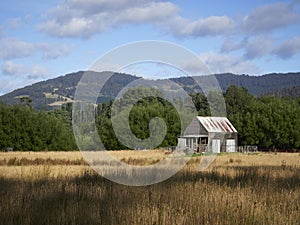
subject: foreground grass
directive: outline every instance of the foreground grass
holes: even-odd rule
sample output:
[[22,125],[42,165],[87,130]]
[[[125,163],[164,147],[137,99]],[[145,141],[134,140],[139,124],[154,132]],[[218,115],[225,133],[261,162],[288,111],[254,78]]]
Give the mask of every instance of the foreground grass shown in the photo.
[[[114,183],[92,172],[87,166],[81,165],[73,166],[79,170],[71,176],[67,175],[69,170],[64,171],[62,169],[61,165],[39,165],[31,166],[29,171],[13,176],[0,176],[0,224],[107,224],[188,224],[300,224],[300,158],[299,154],[289,155],[269,155],[274,161],[270,160],[263,165],[263,158],[269,156],[250,156],[237,154],[219,156],[209,170],[205,172],[199,172],[196,168],[198,167],[200,158],[193,158],[187,166],[171,178],[161,183],[144,187],[130,187]],[[2,166],[2,169],[21,169],[25,166]],[[64,172],[57,175],[53,170],[60,170]]]

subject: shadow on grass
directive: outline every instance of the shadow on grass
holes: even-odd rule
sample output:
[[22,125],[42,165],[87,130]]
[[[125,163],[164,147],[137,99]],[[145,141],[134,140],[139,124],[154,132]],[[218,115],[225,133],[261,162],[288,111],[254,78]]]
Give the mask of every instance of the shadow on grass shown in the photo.
[[[176,181],[177,182],[211,182],[221,186],[227,186],[231,188],[235,188],[254,187],[258,187],[262,188],[270,186],[273,188],[291,190],[293,190],[300,187],[300,167],[284,166],[234,166],[228,167],[222,172],[220,172],[216,169],[208,172],[192,172],[180,173],[175,176],[171,178],[172,182]],[[234,171],[234,175],[228,175],[227,172]]]
[[[88,172],[80,176],[73,178],[55,178],[35,180],[31,181],[1,178],[0,181],[0,218],[1,224],[106,224],[130,224],[134,216],[138,217],[138,210],[142,205],[145,212],[149,209],[149,216],[151,216],[152,209],[160,204],[160,196],[167,195],[177,195],[177,187],[181,190],[184,185],[204,184],[210,187],[228,187],[232,189],[241,188],[251,188],[262,191],[271,190],[274,192],[282,191],[292,191],[300,188],[300,168],[286,167],[261,167],[228,167],[228,170],[233,170],[236,174],[232,176],[226,175],[226,170],[222,173],[217,171],[205,172],[193,172],[185,170],[181,171],[171,178],[161,183],[149,186],[141,187],[134,187],[126,186],[114,183],[94,173]],[[274,174],[280,174],[280,176],[274,176]]]

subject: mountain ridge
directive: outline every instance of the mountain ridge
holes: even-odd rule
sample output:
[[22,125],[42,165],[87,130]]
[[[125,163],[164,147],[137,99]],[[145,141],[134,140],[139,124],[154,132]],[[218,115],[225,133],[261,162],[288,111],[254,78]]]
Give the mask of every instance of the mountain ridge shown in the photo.
[[[86,72],[90,72],[98,74],[106,72],[80,71],[38,82],[15,90],[4,95],[0,96],[0,100],[8,104],[20,104],[20,98],[28,96],[32,101],[32,107],[39,109],[47,109],[52,107],[50,106],[59,106],[64,103],[72,101],[75,93],[76,87],[82,76]],[[286,96],[289,92],[286,90],[293,90],[293,87],[300,86],[300,72],[292,72],[290,73],[273,73],[256,76],[244,75],[246,74],[239,75],[228,73],[202,76],[204,77],[215,76],[222,90],[226,91],[229,86],[234,85],[247,88],[250,94],[257,96],[264,95]],[[106,83],[102,90],[99,100],[99,103],[113,99],[119,92],[124,87],[131,82],[141,77],[123,73],[115,73]],[[192,77],[186,77],[173,78],[168,78],[171,80],[179,84],[189,93],[193,93],[201,91],[195,81]],[[281,95],[281,90],[286,93]]]

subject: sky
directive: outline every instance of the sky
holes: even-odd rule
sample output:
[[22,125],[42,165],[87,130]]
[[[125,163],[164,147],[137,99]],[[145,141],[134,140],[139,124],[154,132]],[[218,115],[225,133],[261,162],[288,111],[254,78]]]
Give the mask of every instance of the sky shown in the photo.
[[246,1],[230,0],[225,1],[209,0],[188,1],[184,0],[168,1],[159,0],[155,1],[135,0],[46,0],[42,1],[32,0],[11,0],[1,2],[0,27],[0,95],[36,82],[60,76],[68,73],[87,69],[100,57],[118,46],[133,42],[148,40],[155,40],[171,42],[184,47],[196,54],[210,69],[212,73],[222,73],[229,72],[239,74],[259,75],[276,72],[300,72],[300,0],[283,1],[259,0]]

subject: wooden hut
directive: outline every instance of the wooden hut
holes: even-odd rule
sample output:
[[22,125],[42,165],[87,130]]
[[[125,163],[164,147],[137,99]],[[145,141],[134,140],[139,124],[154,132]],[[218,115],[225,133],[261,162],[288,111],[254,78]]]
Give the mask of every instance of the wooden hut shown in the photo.
[[226,117],[206,117],[197,116],[190,124],[186,129],[183,136],[178,138],[178,143],[177,148],[190,152],[196,153],[197,152],[211,152],[215,153],[226,152],[236,152],[238,147],[237,146],[237,139],[238,133],[236,129]]

